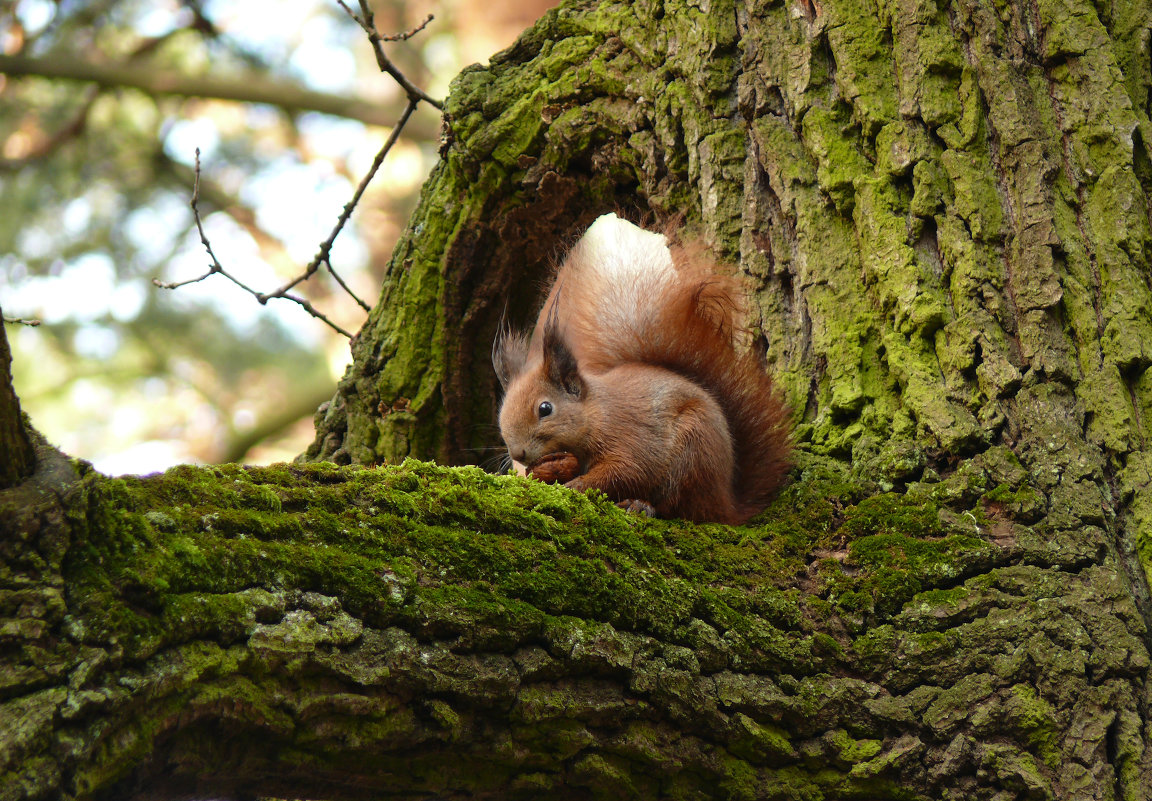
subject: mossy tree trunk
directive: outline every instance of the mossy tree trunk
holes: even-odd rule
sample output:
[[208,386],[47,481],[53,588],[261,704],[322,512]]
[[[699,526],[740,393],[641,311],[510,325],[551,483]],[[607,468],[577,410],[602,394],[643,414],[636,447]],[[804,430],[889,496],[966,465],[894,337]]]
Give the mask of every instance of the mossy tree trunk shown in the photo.
[[0,455],[0,489],[12,486],[31,474],[36,464],[31,442],[22,422],[19,401],[13,388],[10,370],[11,354],[2,322],[0,322]]
[[107,480],[40,447],[36,476],[0,495],[0,798],[132,796],[470,797],[1152,799],[1149,569],[1152,565],[1152,282],[1150,9],[1143,3],[768,3],[705,3],[570,3],[549,15],[489,67],[467,70],[454,84],[443,153],[337,396],[321,416],[311,458],[365,464],[431,455],[446,463],[475,461],[494,440],[489,344],[503,310],[526,319],[548,264],[594,216],[611,209],[660,217],[684,211],[748,277],[769,363],[801,417],[798,476],[758,525],[738,529],[628,518],[605,501],[510,478],[410,463],[373,470],[324,466],[182,469],[154,479]]

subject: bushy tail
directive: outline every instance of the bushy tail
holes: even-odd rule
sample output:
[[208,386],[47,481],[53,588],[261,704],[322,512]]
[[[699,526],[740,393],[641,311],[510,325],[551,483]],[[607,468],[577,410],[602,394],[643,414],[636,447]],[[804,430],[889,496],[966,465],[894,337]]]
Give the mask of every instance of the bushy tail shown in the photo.
[[657,330],[680,333],[675,336],[658,336],[646,357],[680,373],[709,390],[719,402],[728,421],[736,455],[737,472],[734,489],[742,522],[762,510],[783,482],[791,465],[791,411],[774,387],[757,353],[741,339],[749,339],[740,324],[745,318],[742,293],[736,279],[724,274],[702,247],[691,244],[677,244],[672,250],[679,277],[662,306],[667,317]]
[[[657,365],[678,373],[708,390],[722,406],[733,438],[738,470],[734,487],[741,522],[760,511],[782,483],[791,464],[790,413],[755,353],[739,342],[745,333],[740,326],[745,314],[740,287],[699,244],[676,242],[669,248],[668,237],[641,229],[612,214],[599,218],[570,253],[557,276],[547,303],[559,302],[558,322],[573,349],[581,370],[596,373],[627,363]],[[540,341],[542,332],[537,330],[533,341]],[[563,299],[556,298],[563,284]]]

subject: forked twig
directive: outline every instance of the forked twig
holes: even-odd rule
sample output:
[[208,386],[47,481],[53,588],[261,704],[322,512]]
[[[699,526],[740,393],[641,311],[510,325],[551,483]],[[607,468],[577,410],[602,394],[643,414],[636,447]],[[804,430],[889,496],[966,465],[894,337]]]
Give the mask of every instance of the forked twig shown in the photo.
[[[262,295],[229,273],[219,262],[205,233],[198,206],[199,199],[200,165],[200,151],[198,147],[195,152],[195,173],[193,193],[190,203],[200,240],[211,260],[208,271],[198,277],[178,282],[164,282],[153,278],[153,285],[165,289],[174,289],[203,280],[214,274],[218,274],[226,278],[243,290],[251,294],[263,303]],[[346,337],[351,338],[352,334],[341,327],[320,312],[307,300],[298,296],[282,292],[275,295],[298,304],[312,315]]]
[[368,171],[357,187],[352,198],[344,207],[334,227],[302,274],[272,292],[266,293],[257,292],[226,271],[217,258],[204,232],[198,208],[200,173],[200,150],[196,149],[194,186],[191,206],[200,239],[211,260],[208,271],[198,277],[179,282],[163,282],[153,278],[153,283],[160,288],[173,289],[203,280],[214,274],[220,274],[245,291],[251,294],[264,306],[270,299],[281,298],[293,301],[335,330],[351,339],[352,335],[314,308],[306,299],[289,293],[295,286],[311,278],[323,264],[341,288],[366,312],[371,312],[371,307],[358,297],[333,268],[330,259],[331,250],[338,235],[344,228],[373,178],[421,101],[442,110],[443,104],[412,84],[384,53],[382,42],[407,40],[423,29],[433,18],[431,14],[417,27],[407,32],[384,36],[375,29],[373,14],[366,0],[359,0],[361,16],[353,12],[343,0],[335,0],[369,36],[379,68],[392,77],[407,93],[408,103]]
[[409,31],[395,34],[381,35],[380,37],[382,40],[391,42],[398,41],[406,41],[421,31],[434,19],[434,15],[428,14],[426,18],[417,26]]
[[385,36],[379,33],[375,27],[373,13],[367,0],[359,0],[360,16],[353,12],[343,0],[335,0],[367,34],[372,45],[377,64],[382,71],[392,76],[408,95],[410,100],[422,100],[442,111],[443,103],[433,98],[410,82],[407,78],[384,53],[382,45],[384,41],[406,40],[424,28],[433,17],[431,15],[419,26],[408,33]]
[[419,101],[410,99],[400,119],[387,140],[376,156],[370,168],[358,186],[352,199],[345,205],[337,222],[329,236],[321,245],[319,251],[307,267],[304,273],[274,292],[256,296],[263,305],[269,298],[279,297],[299,283],[311,277],[323,262],[328,266],[329,271],[338,282],[356,301],[366,312],[372,309],[355,295],[332,269],[329,258],[331,249],[336,238],[350,217],[367,187],[381,165],[383,160],[398,139],[401,131],[416,107]]

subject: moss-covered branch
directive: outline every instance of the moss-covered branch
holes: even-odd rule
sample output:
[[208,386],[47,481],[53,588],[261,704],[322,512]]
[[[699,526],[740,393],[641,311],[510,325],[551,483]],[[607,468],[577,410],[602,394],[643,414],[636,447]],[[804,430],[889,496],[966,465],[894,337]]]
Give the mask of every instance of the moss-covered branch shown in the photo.
[[463,797],[938,798],[977,798],[1020,787],[1041,797],[1085,797],[1090,788],[1115,786],[1140,799],[1140,691],[1148,665],[1139,616],[1111,561],[1100,559],[1102,537],[1048,538],[1021,524],[1036,516],[1036,495],[1011,453],[999,449],[946,480],[915,483],[903,495],[880,494],[817,458],[756,526],[737,528],[654,521],[624,514],[607,501],[516,478],[413,462],[382,469],[306,466],[179,468],[159,477],[108,479],[52,456],[33,482],[0,495],[0,529],[4,532],[1,786],[3,798],[147,796]]

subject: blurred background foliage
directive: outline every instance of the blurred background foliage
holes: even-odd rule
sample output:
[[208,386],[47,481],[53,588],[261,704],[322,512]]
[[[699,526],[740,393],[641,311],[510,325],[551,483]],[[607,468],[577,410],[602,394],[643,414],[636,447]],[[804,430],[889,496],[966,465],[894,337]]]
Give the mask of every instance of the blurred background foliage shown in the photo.
[[[173,0],[0,0],[0,304],[6,317],[38,318],[40,327],[8,326],[17,392],[36,426],[67,453],[91,460],[104,472],[150,472],[179,462],[272,461],[295,457],[312,438],[311,413],[329,396],[349,359],[348,340],[291,302],[274,299],[264,306],[219,276],[169,292],[151,282],[193,279],[209,266],[190,210],[196,148],[202,153],[200,214],[216,255],[230,273],[266,293],[302,271],[328,233],[401,112],[405,95],[391,78],[379,72],[366,37],[335,0],[283,0],[274,4]],[[456,71],[511,44],[555,0],[533,0],[497,7],[479,0],[375,0],[376,26],[384,35],[413,29],[431,13],[435,19],[408,41],[386,44],[386,51],[411,81],[434,97],[443,98]],[[369,305],[375,302],[381,273],[438,150],[439,115],[422,103],[332,251],[331,263]],[[336,323],[354,333],[366,315],[323,271],[297,289]]]

